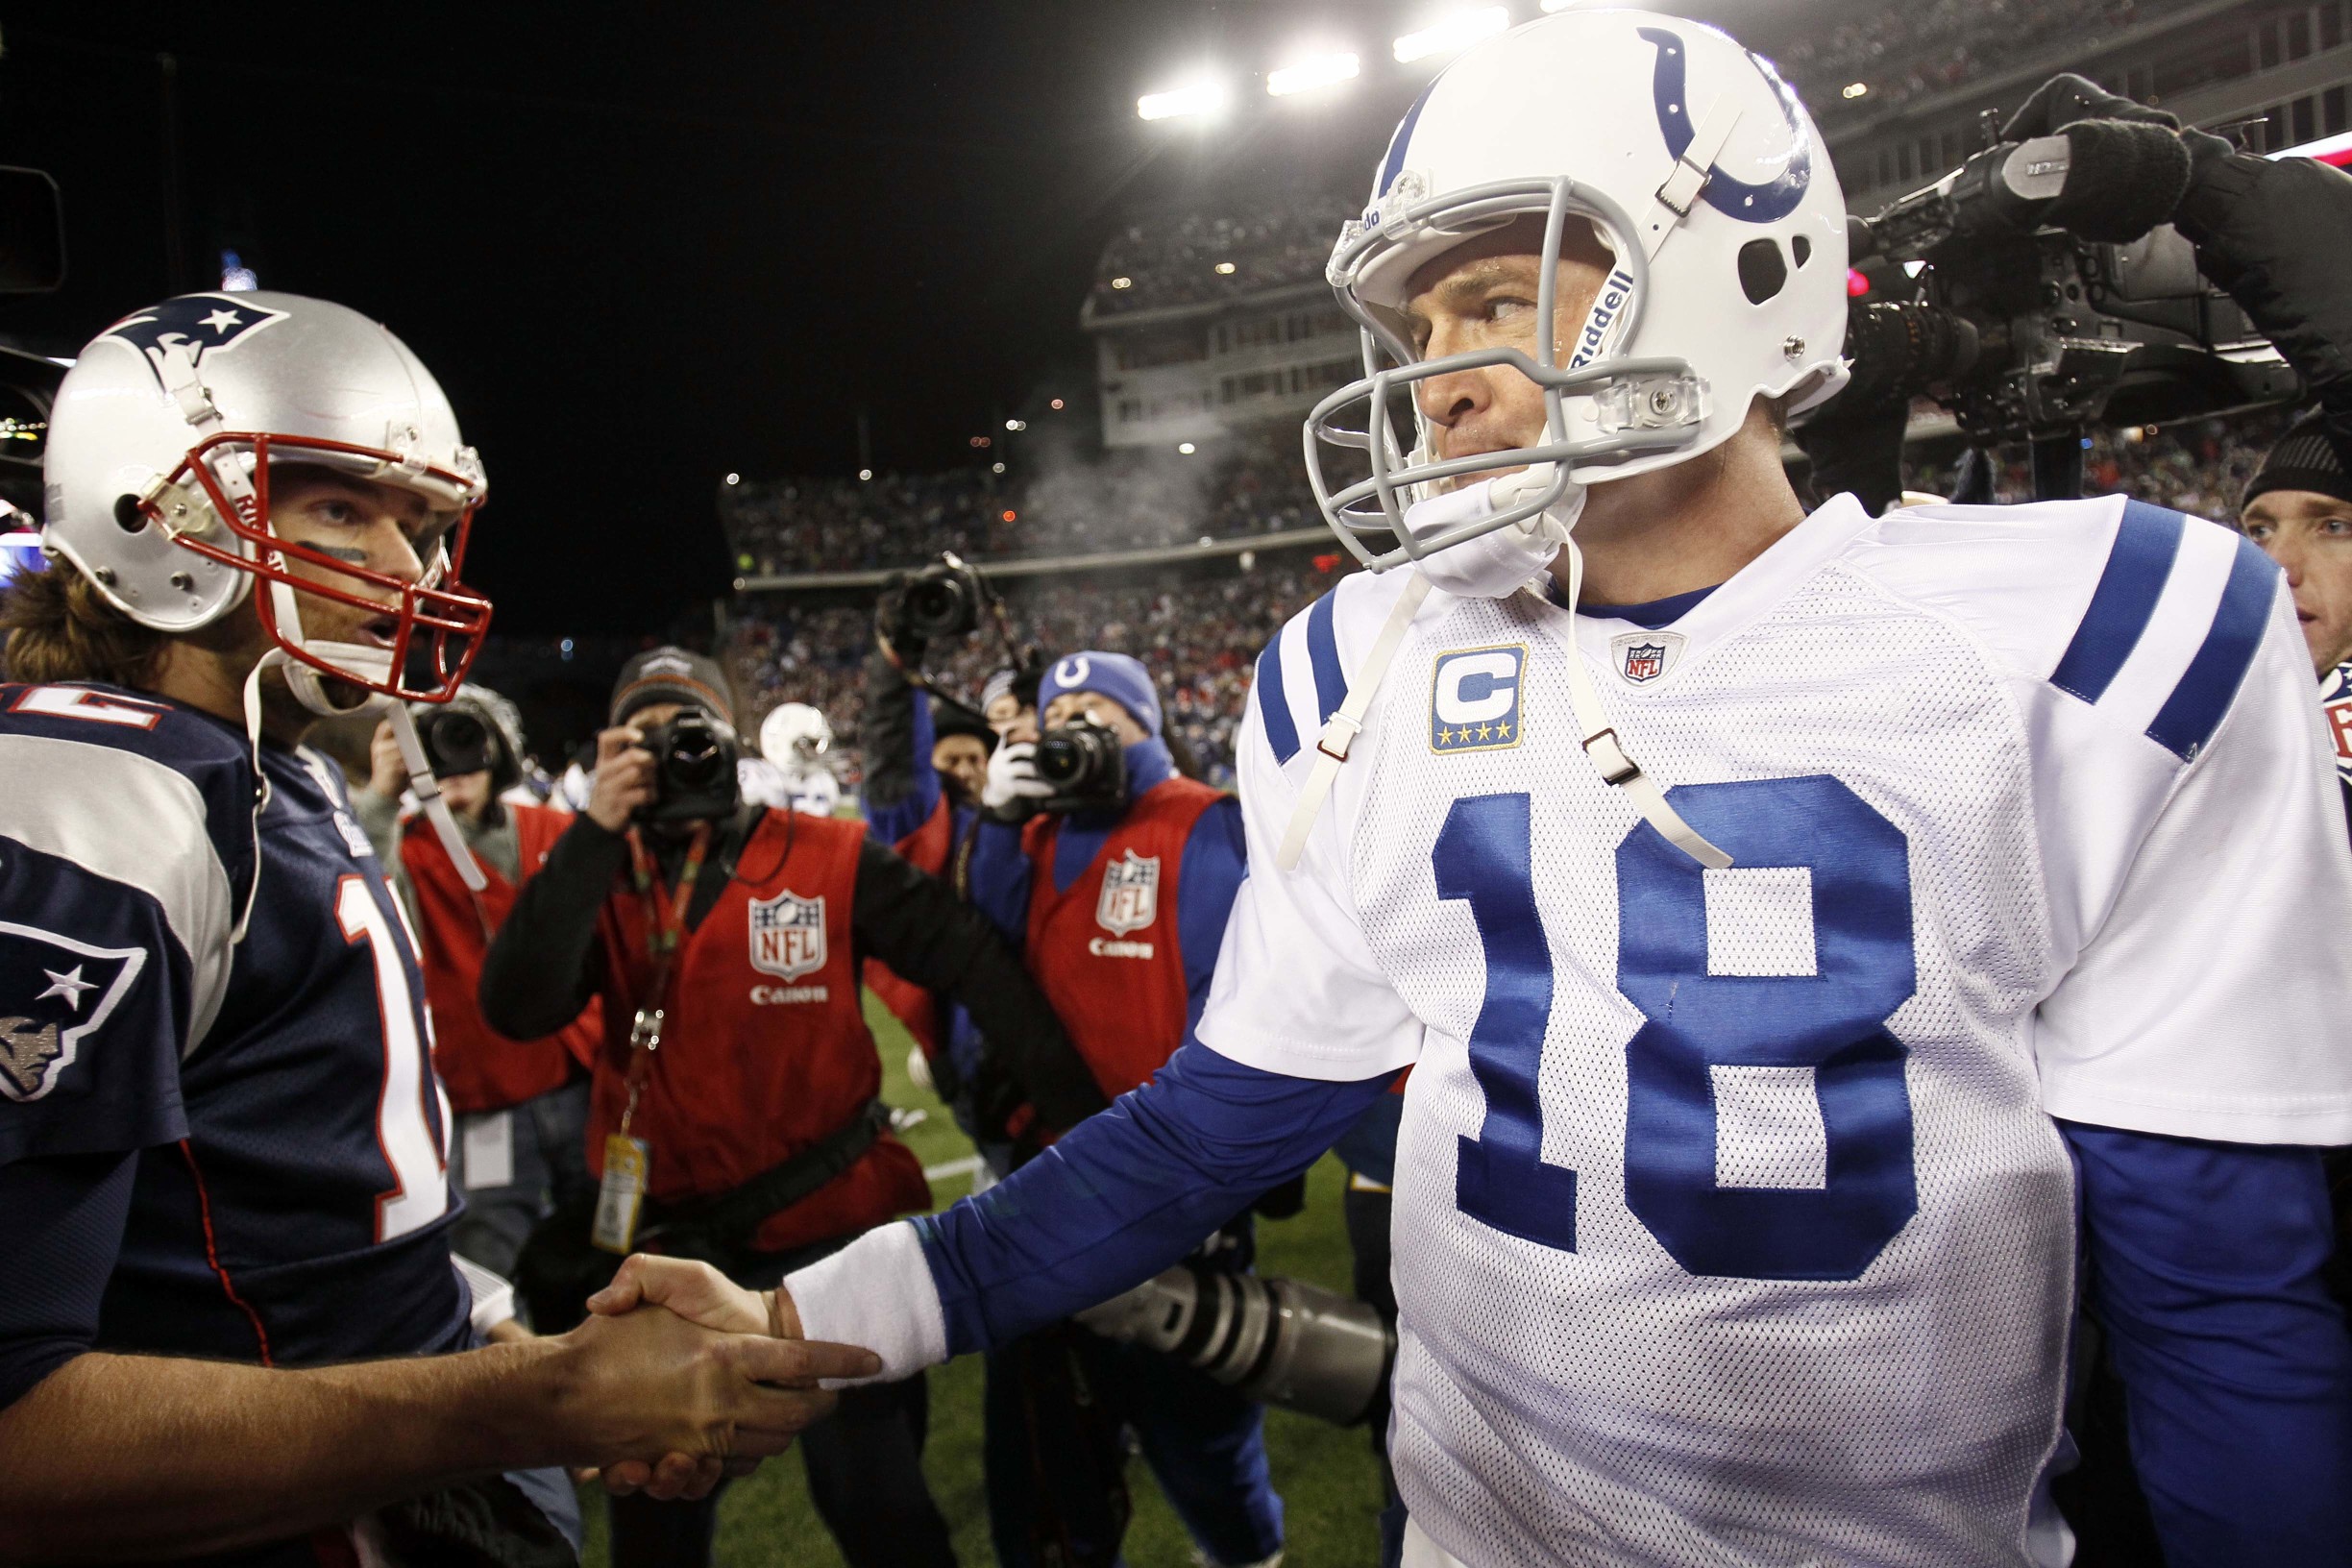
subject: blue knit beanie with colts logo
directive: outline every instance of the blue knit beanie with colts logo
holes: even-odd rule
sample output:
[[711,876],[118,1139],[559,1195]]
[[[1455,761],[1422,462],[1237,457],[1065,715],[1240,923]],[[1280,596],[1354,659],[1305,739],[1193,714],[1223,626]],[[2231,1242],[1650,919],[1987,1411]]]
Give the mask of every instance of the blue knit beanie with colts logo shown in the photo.
[[1048,669],[1041,683],[1037,705],[1041,713],[1060,695],[1069,692],[1090,692],[1108,697],[1124,707],[1154,739],[1162,735],[1162,708],[1152,678],[1142,663],[1128,655],[1089,649],[1061,657]]

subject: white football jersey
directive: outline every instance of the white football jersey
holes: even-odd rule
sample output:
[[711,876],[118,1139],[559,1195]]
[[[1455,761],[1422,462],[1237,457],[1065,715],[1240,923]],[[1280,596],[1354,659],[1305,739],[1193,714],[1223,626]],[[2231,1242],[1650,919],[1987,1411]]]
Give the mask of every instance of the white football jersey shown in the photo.
[[[2040,1485],[2058,1449],[2076,1242],[2071,1165],[2052,1118],[2253,1143],[2352,1141],[2352,1063],[2340,1025],[2352,957],[2308,935],[2352,926],[2352,867],[2305,649],[2274,567],[2231,531],[2123,499],[1997,508],[1926,507],[1874,519],[1840,497],[1664,629],[1569,613],[1528,590],[1505,601],[1429,596],[1393,663],[1294,873],[1273,865],[1320,730],[1396,601],[1406,574],[1354,576],[1286,628],[1261,660],[1238,761],[1251,860],[1198,1033],[1213,1050],[1273,1072],[1352,1081],[1411,1066],[1397,1161],[1393,1245],[1401,1323],[1392,1453],[1414,1522],[1465,1564],[2011,1564],[2063,1561],[2069,1546]],[[1705,871],[1646,825],[1580,751],[1564,669],[1587,660],[1628,750],[1735,865]]]
[[744,799],[774,809],[788,809],[811,815],[833,816],[843,794],[838,778],[821,764],[791,772],[764,758],[747,756],[738,760],[739,790]]

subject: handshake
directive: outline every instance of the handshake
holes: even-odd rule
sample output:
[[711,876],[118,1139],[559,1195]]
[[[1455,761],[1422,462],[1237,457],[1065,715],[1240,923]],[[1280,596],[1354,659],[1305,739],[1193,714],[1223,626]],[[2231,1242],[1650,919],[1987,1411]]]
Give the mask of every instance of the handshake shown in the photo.
[[637,1254],[625,1262],[610,1285],[589,1299],[591,1316],[569,1334],[507,1348],[546,1359],[549,1409],[535,1425],[561,1452],[548,1452],[535,1462],[600,1463],[601,1482],[617,1496],[640,1492],[663,1500],[704,1497],[723,1477],[747,1475],[763,1459],[786,1451],[795,1435],[831,1411],[835,1399],[821,1381],[869,1379],[882,1370],[879,1357],[860,1347],[800,1340],[798,1320],[785,1292],[753,1293],[702,1263]]

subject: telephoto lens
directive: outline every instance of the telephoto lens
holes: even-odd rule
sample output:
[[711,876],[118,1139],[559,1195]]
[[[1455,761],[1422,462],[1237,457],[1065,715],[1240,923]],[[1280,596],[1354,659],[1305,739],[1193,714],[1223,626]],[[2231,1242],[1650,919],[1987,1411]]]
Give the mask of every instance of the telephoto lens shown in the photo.
[[1115,731],[1088,718],[1048,730],[1039,740],[1035,760],[1038,777],[1054,787],[1055,793],[1041,803],[1044,810],[1064,812],[1120,804],[1124,800],[1126,785],[1124,746]]
[[1394,1351],[1394,1336],[1373,1307],[1302,1282],[1178,1267],[1076,1316],[1076,1322],[1114,1341],[1143,1345],[1199,1368],[1252,1400],[1273,1404],[1346,1426],[1363,1418],[1380,1390]]

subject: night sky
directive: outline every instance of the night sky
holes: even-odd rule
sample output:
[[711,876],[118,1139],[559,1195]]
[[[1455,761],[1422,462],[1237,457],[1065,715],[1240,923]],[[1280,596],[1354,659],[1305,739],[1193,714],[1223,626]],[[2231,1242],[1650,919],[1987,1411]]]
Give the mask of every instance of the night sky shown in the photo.
[[[493,478],[468,575],[495,598],[500,631],[534,635],[648,630],[727,587],[714,498],[724,475],[846,474],[858,467],[858,414],[868,414],[874,467],[928,471],[974,459],[968,439],[1064,394],[1087,419],[1093,361],[1076,317],[1106,234],[1132,204],[1193,198],[1303,168],[1371,169],[1392,121],[1437,62],[1396,66],[1386,41],[1444,5],[1199,4],[1197,0],[1021,0],[1021,4],[575,4],[132,6],[47,0],[0,8],[0,160],[50,170],[64,194],[70,278],[58,295],[0,300],[0,335],[64,354],[135,306],[218,282],[221,250],[233,247],[267,287],[331,298],[382,318],[433,367]],[[1233,116],[1216,128],[1138,121],[1133,101],[1203,61],[1258,72],[1321,38],[1364,56],[1365,77],[1335,102],[1271,101],[1245,80]]]

